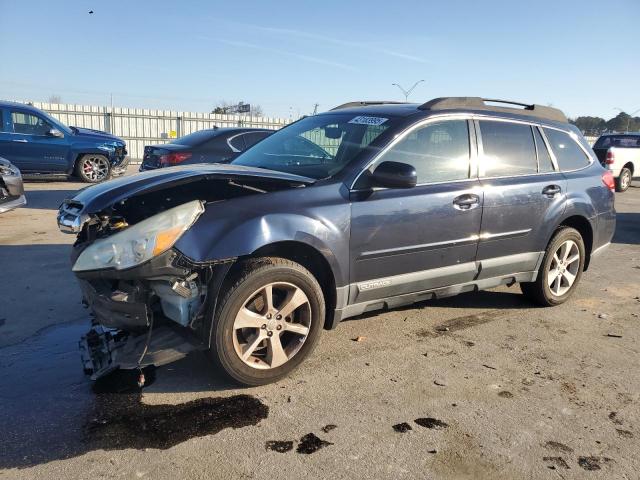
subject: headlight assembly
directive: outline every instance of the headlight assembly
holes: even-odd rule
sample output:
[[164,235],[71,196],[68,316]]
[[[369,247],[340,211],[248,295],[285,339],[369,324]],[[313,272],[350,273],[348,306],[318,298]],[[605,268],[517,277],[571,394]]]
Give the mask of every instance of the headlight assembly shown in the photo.
[[204,210],[202,202],[195,200],[173,208],[151,217],[109,237],[97,240],[82,252],[73,267],[73,271],[82,271],[112,268],[119,270],[126,269],[143,263],[171,248],[188,228],[193,224]]

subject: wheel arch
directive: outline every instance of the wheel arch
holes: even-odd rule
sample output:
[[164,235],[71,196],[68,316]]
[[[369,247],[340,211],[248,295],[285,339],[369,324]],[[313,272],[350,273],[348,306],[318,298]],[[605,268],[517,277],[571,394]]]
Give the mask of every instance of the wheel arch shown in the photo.
[[634,163],[631,161],[627,162],[622,168],[627,168],[630,170],[632,178],[635,174]]
[[336,278],[329,262],[321,252],[312,246],[303,242],[286,240],[288,241],[280,241],[264,245],[255,250],[252,254],[244,258],[269,257],[278,257],[287,259],[295,262],[301,265],[308,270],[316,279],[320,285],[324,295],[326,315],[324,322],[324,328],[329,329],[337,301]]
[[579,232],[583,239],[585,247],[585,256],[584,271],[587,271],[590,261],[591,254],[593,247],[594,234],[592,225],[588,218],[581,215],[573,215],[563,219],[558,225],[556,229],[564,227],[568,227],[573,228]]

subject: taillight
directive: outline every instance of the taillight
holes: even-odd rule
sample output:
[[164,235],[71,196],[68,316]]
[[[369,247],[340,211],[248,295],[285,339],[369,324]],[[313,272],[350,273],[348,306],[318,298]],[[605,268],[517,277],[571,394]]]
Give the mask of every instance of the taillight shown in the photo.
[[614,163],[615,159],[615,155],[613,151],[612,150],[608,150],[606,156],[605,164],[610,165]]
[[190,158],[193,154],[186,152],[175,152],[167,154],[160,156],[160,163],[164,165],[176,165],[181,163]]
[[602,181],[604,185],[612,191],[615,191],[615,183],[614,178],[612,172],[607,170],[602,175]]

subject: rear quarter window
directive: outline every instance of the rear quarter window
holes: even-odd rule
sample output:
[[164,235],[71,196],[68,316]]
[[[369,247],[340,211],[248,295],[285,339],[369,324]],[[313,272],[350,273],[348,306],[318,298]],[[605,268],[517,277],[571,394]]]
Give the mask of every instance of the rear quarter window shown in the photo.
[[552,150],[558,162],[561,171],[566,171],[577,170],[585,167],[589,165],[590,161],[589,157],[569,134],[558,130],[543,128],[544,132],[548,140]]

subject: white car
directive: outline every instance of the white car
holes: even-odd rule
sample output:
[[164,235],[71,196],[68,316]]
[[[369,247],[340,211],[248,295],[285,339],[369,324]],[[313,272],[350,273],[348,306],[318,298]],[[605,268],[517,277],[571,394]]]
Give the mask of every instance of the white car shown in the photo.
[[625,134],[607,134],[600,136],[594,145],[593,149],[602,165],[611,171],[615,179],[616,192],[623,192],[627,190],[631,184],[633,178],[640,179],[640,133],[631,134],[627,133]]

